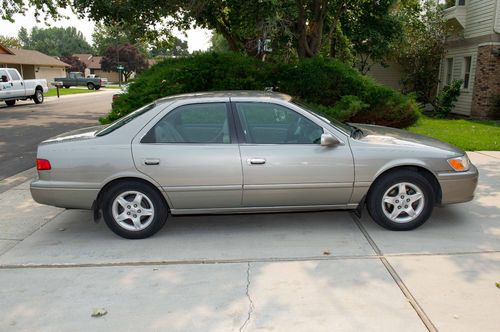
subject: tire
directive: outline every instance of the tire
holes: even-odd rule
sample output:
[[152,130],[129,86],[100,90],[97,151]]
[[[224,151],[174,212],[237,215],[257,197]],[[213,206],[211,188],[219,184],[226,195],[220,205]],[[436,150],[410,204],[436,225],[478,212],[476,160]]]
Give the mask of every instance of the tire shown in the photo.
[[384,228],[395,231],[405,231],[414,229],[425,223],[431,215],[434,205],[436,195],[432,186],[426,178],[415,171],[405,170],[398,170],[385,175],[374,183],[367,198],[367,207],[370,215],[375,222]]
[[95,85],[94,84],[89,82],[88,84],[87,82],[87,86],[89,90],[94,90],[95,89]]
[[39,104],[43,103],[44,99],[43,92],[44,91],[40,89],[36,89],[33,98],[33,102],[34,100],[35,104]]
[[6,100],[5,102],[7,106],[14,106],[16,104],[16,100]]
[[69,86],[64,86],[64,88],[69,89],[71,87]]
[[95,86],[95,90],[99,90],[101,87],[102,86]]
[[[124,238],[131,239],[142,239],[152,236],[164,226],[168,215],[168,210],[165,202],[160,193],[151,186],[141,182],[130,182],[119,182],[104,194],[102,206],[103,217],[108,227],[116,234]],[[138,195],[143,195],[140,204],[134,204],[134,199],[138,199]],[[122,215],[122,220],[117,218]]]

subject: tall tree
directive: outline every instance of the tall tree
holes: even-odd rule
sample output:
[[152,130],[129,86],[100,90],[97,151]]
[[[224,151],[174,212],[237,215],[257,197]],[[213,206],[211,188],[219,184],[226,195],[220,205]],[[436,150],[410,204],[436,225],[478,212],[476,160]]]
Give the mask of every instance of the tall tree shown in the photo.
[[138,36],[133,32],[137,29],[128,24],[126,25],[110,21],[106,25],[102,22],[97,22],[94,31],[92,35],[94,48],[97,54],[102,55],[106,52],[107,48],[112,45],[124,44],[128,43],[133,45],[141,51],[142,53],[147,54],[148,50],[148,42],[146,38]]
[[175,36],[171,36],[171,37],[165,40],[161,40],[156,43],[151,49],[149,53],[153,57],[176,57],[185,56],[189,55],[188,44],[186,40],[183,40]]
[[101,63],[102,69],[106,71],[118,71],[118,66],[124,67],[121,71],[124,77],[126,83],[132,73],[139,73],[148,67],[148,63],[145,57],[137,48],[132,45],[127,43],[128,44],[112,45],[107,49]]
[[0,35],[0,45],[2,45],[9,48],[20,48],[22,47],[21,42],[18,38],[7,36]]
[[443,18],[442,8],[436,0],[425,0],[422,2],[416,0],[405,3],[400,9],[399,14],[403,23],[402,36],[399,42],[394,45],[390,56],[402,67],[402,83],[406,92],[416,92],[418,100],[425,103],[433,102],[437,86],[439,82],[439,72],[440,62],[444,55],[446,50],[445,45],[446,39],[451,33]]
[[24,30],[19,31],[19,38],[22,42],[24,48],[33,49],[52,56],[67,56],[79,53],[93,53],[93,50],[80,31],[73,27],[64,28],[60,27],[42,28],[34,27],[29,34]]

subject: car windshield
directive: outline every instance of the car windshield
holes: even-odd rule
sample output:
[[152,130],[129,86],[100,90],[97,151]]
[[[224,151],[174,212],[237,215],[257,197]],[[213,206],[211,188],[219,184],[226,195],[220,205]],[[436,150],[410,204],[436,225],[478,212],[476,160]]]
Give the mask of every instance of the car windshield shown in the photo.
[[292,103],[296,105],[309,112],[315,116],[337,128],[338,128],[344,132],[349,135],[351,135],[354,129],[354,127],[339,121],[330,115],[324,113],[314,108],[314,107],[303,102],[302,101],[292,100]]
[[156,106],[156,103],[151,103],[127,115],[127,116],[123,117],[112,123],[97,133],[96,136],[103,136],[108,134],[128,123],[136,118],[152,109]]

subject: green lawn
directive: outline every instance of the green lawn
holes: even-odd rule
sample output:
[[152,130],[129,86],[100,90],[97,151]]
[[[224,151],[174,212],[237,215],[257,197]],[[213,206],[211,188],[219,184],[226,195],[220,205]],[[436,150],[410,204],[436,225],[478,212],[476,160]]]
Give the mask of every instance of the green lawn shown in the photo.
[[406,129],[412,132],[430,136],[452,144],[464,150],[470,151],[487,150],[500,150],[500,121],[479,121],[465,120],[437,119],[429,118],[424,116],[419,119],[417,123]]
[[[64,95],[87,93],[98,92],[94,90],[90,90],[86,88],[72,88],[68,89],[64,88],[60,88],[59,91],[61,96]],[[49,88],[49,90],[44,96],[48,97],[53,96],[57,96],[56,88]]]

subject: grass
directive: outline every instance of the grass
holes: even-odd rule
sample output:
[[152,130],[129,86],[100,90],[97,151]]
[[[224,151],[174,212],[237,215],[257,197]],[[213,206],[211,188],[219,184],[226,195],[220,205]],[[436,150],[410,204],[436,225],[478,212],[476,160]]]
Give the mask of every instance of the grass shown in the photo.
[[[71,88],[69,89],[63,88],[58,90],[61,96],[64,95],[76,94],[97,92],[94,90],[90,90],[86,88],[80,88],[82,89],[76,88]],[[55,88],[49,88],[49,91],[43,96],[48,97],[53,96],[57,96],[57,89]]]
[[500,121],[486,120],[463,120],[441,119],[435,119],[422,116],[415,125],[406,129],[409,131],[439,139],[452,144],[464,150],[469,151],[493,150],[496,151],[500,150]]

